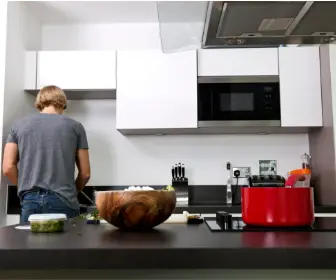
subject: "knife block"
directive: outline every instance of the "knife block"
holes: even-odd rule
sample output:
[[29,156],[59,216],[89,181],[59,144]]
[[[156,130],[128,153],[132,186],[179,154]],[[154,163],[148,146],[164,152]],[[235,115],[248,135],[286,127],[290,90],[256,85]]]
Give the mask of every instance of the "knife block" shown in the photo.
[[175,187],[188,186],[188,178],[183,178],[183,180],[182,180],[178,178],[177,178],[173,180],[172,181],[172,185],[175,189]]

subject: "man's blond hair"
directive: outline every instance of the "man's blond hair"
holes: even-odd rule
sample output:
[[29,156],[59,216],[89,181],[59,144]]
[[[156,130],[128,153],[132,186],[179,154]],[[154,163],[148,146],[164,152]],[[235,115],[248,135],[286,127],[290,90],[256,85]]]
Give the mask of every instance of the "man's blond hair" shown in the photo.
[[57,109],[61,109],[61,110],[65,109],[67,105],[67,101],[66,96],[63,90],[57,86],[51,85],[42,88],[37,95],[35,103],[35,107],[39,110],[41,111],[46,107],[50,106],[54,106]]

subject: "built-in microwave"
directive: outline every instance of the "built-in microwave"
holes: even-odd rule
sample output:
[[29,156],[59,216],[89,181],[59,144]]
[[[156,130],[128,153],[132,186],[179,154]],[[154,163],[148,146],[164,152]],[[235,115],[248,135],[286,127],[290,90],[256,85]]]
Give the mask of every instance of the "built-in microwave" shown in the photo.
[[245,126],[250,127],[256,126],[260,127],[267,126],[280,126],[281,115],[280,110],[280,96],[279,81],[278,77],[229,77],[225,78],[217,77],[198,77],[198,127],[217,127],[221,126],[234,127],[241,127]]

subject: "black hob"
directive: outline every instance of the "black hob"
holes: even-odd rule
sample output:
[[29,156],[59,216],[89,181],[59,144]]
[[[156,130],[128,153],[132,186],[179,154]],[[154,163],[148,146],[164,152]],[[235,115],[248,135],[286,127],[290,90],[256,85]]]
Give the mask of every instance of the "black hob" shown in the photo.
[[217,223],[216,218],[205,218],[205,222],[209,229],[214,232],[247,232],[245,231],[254,232],[262,232],[273,231],[288,232],[292,231],[315,232],[336,232],[336,217],[319,217],[315,218],[315,222],[312,226],[300,227],[264,227],[248,226],[243,222],[241,217],[232,217],[232,222],[230,226],[227,225],[222,227]]

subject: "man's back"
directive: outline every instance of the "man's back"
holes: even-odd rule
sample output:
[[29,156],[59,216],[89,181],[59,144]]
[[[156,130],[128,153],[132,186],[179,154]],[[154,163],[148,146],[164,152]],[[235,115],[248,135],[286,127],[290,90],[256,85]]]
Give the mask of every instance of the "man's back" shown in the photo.
[[70,207],[74,208],[78,207],[77,193],[75,182],[75,162],[77,149],[87,149],[88,145],[84,128],[80,123],[60,114],[54,114],[38,113],[15,122],[6,142],[12,142],[18,144],[19,158],[19,170],[18,191],[19,195],[35,187],[46,189],[53,191],[61,197]]

